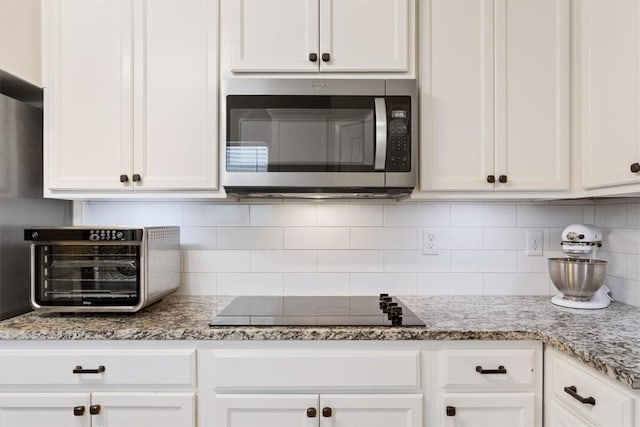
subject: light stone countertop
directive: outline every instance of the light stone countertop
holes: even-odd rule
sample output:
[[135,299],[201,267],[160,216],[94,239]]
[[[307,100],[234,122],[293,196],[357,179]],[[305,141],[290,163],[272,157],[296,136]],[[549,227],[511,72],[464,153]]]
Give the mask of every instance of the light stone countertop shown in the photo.
[[231,297],[195,296],[171,296],[136,314],[42,314],[30,313],[0,322],[0,340],[479,340],[539,340],[573,357],[634,389],[640,389],[640,308],[618,303],[602,310],[580,310],[557,307],[550,303],[549,297],[527,296],[409,296],[400,298],[426,323],[426,327],[314,327],[246,327],[240,326],[210,327],[207,322],[228,303]]

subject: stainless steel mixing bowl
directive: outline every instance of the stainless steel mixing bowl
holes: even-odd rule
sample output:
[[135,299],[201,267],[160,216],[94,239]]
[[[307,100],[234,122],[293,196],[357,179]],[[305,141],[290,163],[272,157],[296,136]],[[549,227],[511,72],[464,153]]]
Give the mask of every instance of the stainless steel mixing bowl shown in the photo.
[[549,272],[552,281],[556,288],[568,299],[578,301],[588,301],[602,285],[605,279],[607,261],[589,259],[567,258],[548,258]]

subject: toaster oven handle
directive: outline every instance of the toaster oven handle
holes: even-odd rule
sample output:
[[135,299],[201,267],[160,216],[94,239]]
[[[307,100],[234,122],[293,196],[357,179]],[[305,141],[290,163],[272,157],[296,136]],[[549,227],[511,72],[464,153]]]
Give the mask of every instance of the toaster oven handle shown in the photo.
[[385,170],[387,150],[387,113],[385,101],[385,98],[374,98],[375,106],[376,135],[375,148],[375,157],[374,170]]

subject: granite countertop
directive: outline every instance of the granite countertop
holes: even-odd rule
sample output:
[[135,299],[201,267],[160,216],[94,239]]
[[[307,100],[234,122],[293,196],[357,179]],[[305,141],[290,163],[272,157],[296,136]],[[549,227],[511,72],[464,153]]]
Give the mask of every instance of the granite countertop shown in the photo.
[[573,357],[634,389],[640,388],[640,308],[618,303],[614,303],[605,310],[577,310],[558,307],[551,304],[548,297],[526,296],[417,296],[400,298],[426,323],[426,327],[236,327],[210,327],[207,322],[230,301],[231,297],[193,296],[172,296],[138,313],[132,314],[80,314],[70,315],[30,313],[0,322],[0,340],[473,340],[477,339],[498,340],[539,340]]

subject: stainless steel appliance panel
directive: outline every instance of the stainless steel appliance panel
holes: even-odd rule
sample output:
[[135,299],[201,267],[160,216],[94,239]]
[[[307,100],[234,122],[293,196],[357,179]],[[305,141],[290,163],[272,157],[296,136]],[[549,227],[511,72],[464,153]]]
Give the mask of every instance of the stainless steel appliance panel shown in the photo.
[[[0,320],[31,311],[30,296],[29,245],[23,241],[23,231],[25,227],[36,226],[61,226],[71,224],[72,207],[69,201],[43,199],[42,111],[28,104],[0,93]],[[0,89],[7,88],[7,74],[0,71]],[[20,87],[28,84],[17,81],[12,83],[12,87]],[[42,93],[42,89],[29,86],[29,91]]]

